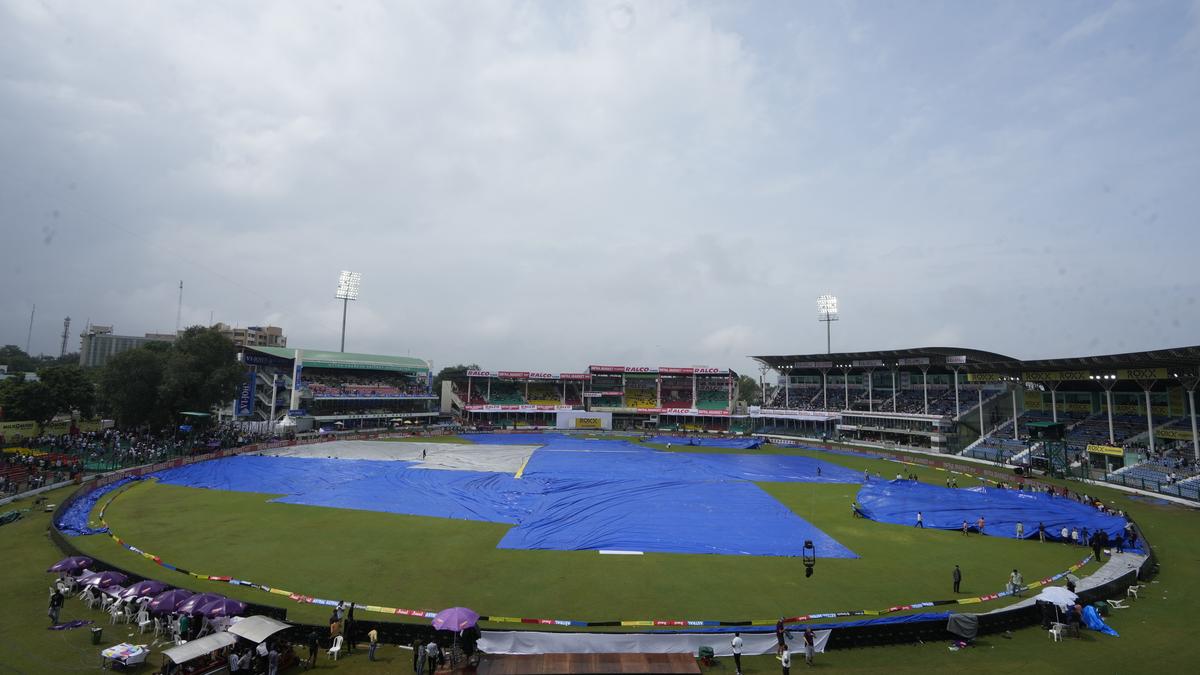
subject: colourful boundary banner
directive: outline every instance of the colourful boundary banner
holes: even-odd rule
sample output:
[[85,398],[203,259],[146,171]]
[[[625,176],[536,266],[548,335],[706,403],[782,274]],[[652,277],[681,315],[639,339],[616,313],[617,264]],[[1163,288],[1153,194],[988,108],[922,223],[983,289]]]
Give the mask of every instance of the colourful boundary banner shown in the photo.
[[[930,601],[898,605],[876,610],[858,610],[805,614],[784,618],[785,624],[837,618],[866,616],[877,616],[938,606],[978,604],[1011,596],[1016,593],[1047,586],[1077,571],[1091,561],[1093,556],[1089,555],[1062,572],[1033,582],[1014,591],[1007,590],[977,597]],[[754,626],[774,626],[779,619],[735,620],[700,620],[660,619],[596,621],[495,616],[481,616],[479,620],[488,622],[562,626],[569,627],[683,627]],[[109,497],[101,508],[99,518],[101,525],[109,530],[107,535],[123,548],[141,556],[164,568],[202,580],[221,582],[254,589],[286,598],[299,603],[330,606],[336,606],[340,600],[324,599],[222,575],[200,574],[163,561],[160,557],[126,542],[113,532],[105,517],[108,506],[129,487],[125,486]],[[437,615],[435,611],[387,607],[355,602],[356,608],[367,612],[430,619]]]

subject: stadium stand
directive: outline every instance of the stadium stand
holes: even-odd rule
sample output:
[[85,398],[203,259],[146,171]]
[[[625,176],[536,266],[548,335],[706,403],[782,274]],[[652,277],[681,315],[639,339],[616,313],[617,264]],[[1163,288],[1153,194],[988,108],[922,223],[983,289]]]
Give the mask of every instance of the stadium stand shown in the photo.
[[791,386],[786,393],[782,387],[777,388],[770,402],[766,407],[778,409],[808,410],[820,408],[821,402],[821,388],[809,386]]
[[724,410],[730,407],[728,384],[724,378],[701,378],[698,382],[697,400],[696,407],[701,410]]
[[625,406],[631,408],[653,408],[657,407],[657,396],[656,389],[652,387],[641,387],[630,385],[625,389]]
[[[1070,426],[1067,436],[1067,445],[1077,448],[1084,448],[1089,444],[1098,444],[1105,445],[1109,444],[1108,418],[1106,413],[1100,413],[1091,416]],[[1123,445],[1132,439],[1146,431],[1146,418],[1135,415],[1114,415],[1113,420],[1114,441],[1118,445]],[[1060,422],[1065,415],[1060,414]],[[1159,420],[1156,425],[1166,420]]]
[[487,402],[493,405],[520,405],[525,403],[525,400],[520,389],[516,383],[510,381],[498,380],[493,380],[491,384],[490,395]]
[[966,450],[963,455],[996,462],[1008,462],[1012,457],[1025,451],[1029,445],[1024,441],[1008,438],[994,438],[990,437],[985,439],[980,443]]
[[560,394],[558,388],[554,384],[546,383],[530,383],[528,391],[528,403],[536,405],[559,405],[561,400]]
[[340,397],[380,397],[429,396],[429,391],[425,382],[401,375],[373,374],[369,376],[333,371],[313,369],[305,372],[303,382],[313,398]]

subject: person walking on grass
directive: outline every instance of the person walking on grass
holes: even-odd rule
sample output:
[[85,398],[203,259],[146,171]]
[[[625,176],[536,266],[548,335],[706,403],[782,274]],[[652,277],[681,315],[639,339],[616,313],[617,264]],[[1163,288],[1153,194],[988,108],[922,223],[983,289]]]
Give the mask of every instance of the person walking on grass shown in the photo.
[[790,675],[791,655],[789,649],[785,646],[779,656],[781,663],[782,671],[782,675]]
[[741,664],[741,657],[743,646],[743,640],[740,636],[740,632],[736,632],[731,640],[731,649],[735,665],[735,675],[742,675]]
[[963,536],[969,536],[969,528],[968,521],[964,520],[962,522],[961,531]]
[[52,625],[57,625],[59,622],[59,614],[63,603],[64,597],[57,587],[56,587],[49,598],[48,616]]
[[803,635],[805,654],[805,658],[807,666],[812,666],[815,652],[815,634],[810,626],[806,626]]
[[368,652],[368,659],[371,661],[375,661],[375,653],[378,646],[378,634],[377,629],[373,627],[368,633],[367,635],[369,643]]
[[960,586],[962,578],[960,567],[956,564],[953,571],[952,575],[953,585],[953,592],[957,594],[960,592]]
[[1045,543],[1046,537],[1046,531],[1044,523],[1039,522],[1038,527],[1038,534],[1040,543]]
[[916,515],[916,522],[914,526],[918,528],[924,529],[923,519],[923,515],[921,511],[918,511]]
[[985,518],[981,515],[978,519],[976,524],[978,532],[981,535],[985,533]]
[[1023,577],[1019,571],[1014,568],[1011,574],[1009,583],[1011,592],[1018,597],[1020,597],[1021,588],[1023,587]]
[[1024,538],[1024,527],[1023,522],[1016,522],[1016,538],[1023,540]]

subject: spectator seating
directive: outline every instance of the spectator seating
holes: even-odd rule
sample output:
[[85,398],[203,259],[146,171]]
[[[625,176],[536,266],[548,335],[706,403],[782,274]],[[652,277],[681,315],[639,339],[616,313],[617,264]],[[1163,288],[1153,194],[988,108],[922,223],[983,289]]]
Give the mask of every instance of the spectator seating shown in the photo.
[[657,407],[657,394],[656,389],[650,388],[634,387],[630,386],[625,389],[625,406],[631,408],[653,408]]
[[488,402],[493,405],[519,405],[526,403],[520,388],[516,383],[502,380],[493,380],[491,383],[490,394]]
[[[1105,445],[1109,444],[1108,418],[1106,413],[1100,413],[1091,416],[1073,425],[1067,433],[1067,444],[1073,447],[1082,448],[1090,444],[1098,444]],[[1146,418],[1135,415],[1114,415],[1113,420],[1114,441],[1118,445],[1122,445],[1132,438],[1146,431]],[[1060,415],[1061,422],[1064,415]]]
[[530,404],[537,405],[559,405],[561,401],[560,388],[553,384],[547,383],[530,383],[528,391],[528,400]]
[[711,390],[702,390],[697,393],[697,409],[704,410],[721,410],[729,408],[729,400],[727,390],[723,389],[719,390],[713,389]]

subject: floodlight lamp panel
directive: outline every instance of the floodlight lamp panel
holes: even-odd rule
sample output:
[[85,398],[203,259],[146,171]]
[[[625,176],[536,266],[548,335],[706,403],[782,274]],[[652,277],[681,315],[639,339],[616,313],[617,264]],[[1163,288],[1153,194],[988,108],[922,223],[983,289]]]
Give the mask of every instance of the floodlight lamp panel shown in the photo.
[[336,299],[354,300],[358,300],[361,278],[361,273],[348,271],[342,271],[339,277],[336,295]]
[[822,295],[817,298],[817,306],[819,319],[831,321],[837,320],[838,314],[838,300],[836,296],[832,295]]

